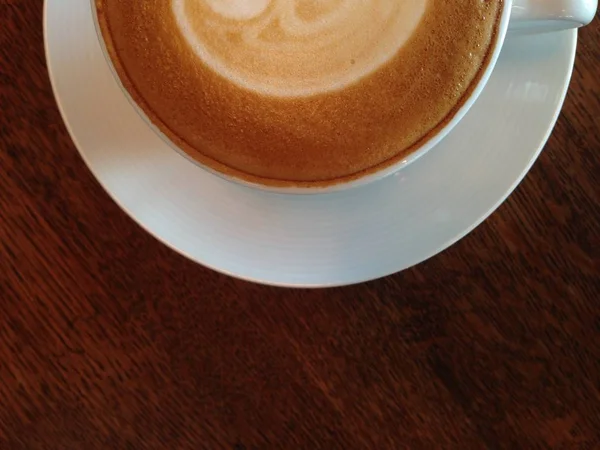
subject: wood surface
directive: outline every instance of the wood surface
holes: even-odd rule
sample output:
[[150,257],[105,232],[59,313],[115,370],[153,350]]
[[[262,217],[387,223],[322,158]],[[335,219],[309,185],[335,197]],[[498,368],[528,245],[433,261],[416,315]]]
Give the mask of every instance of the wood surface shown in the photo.
[[312,291],[279,289],[250,284],[220,275],[184,259],[149,236],[114,204],[86,168],[68,135],[52,95],[43,55],[42,0],[0,0],[0,449],[354,449],[600,449],[600,125],[600,19],[582,31],[571,88],[556,129],[532,171],[505,204],[471,234],[445,252],[412,269],[381,280],[346,288]]

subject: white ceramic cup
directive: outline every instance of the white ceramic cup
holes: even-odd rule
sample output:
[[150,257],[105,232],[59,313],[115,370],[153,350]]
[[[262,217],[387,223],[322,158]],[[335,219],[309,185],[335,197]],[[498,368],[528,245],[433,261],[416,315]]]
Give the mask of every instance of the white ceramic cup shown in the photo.
[[98,36],[106,58],[117,81],[121,86],[123,91],[140,115],[157,134],[174,149],[194,163],[219,176],[244,185],[279,193],[313,194],[337,191],[359,186],[381,179],[404,168],[434,147],[447,135],[466,114],[477,99],[488,81],[498,59],[506,35],[518,35],[542,33],[577,28],[589,24],[597,12],[598,0],[504,0],[497,39],[492,43],[493,53],[479,80],[462,107],[458,109],[452,119],[431,138],[401,161],[360,178],[347,182],[325,187],[272,187],[253,183],[220,173],[197,162],[180,149],[154,125],[123,87],[106,49],[99,26],[95,5],[95,0],[91,0],[93,14]]

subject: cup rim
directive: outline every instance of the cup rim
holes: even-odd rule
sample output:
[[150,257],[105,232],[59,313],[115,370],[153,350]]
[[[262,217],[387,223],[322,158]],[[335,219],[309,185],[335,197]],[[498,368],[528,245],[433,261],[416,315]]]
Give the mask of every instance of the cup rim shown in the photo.
[[[97,38],[105,59],[116,82],[123,93],[136,112],[161,140],[176,152],[200,168],[227,181],[243,186],[267,192],[286,194],[318,194],[344,191],[363,186],[382,179],[394,174],[407,167],[432,149],[451,132],[454,127],[461,121],[476,101],[488,82],[498,60],[508,29],[513,0],[502,0],[501,11],[497,28],[487,59],[486,65],[462,103],[452,114],[451,118],[437,130],[421,145],[400,160],[354,178],[350,175],[338,182],[332,179],[331,184],[321,185],[316,182],[299,182],[295,185],[288,185],[282,186],[275,184],[271,185],[250,181],[234,175],[221,172],[195,159],[181,148],[152,121],[124,85],[111,57],[100,26],[96,2],[98,0],[90,0],[92,16]],[[323,180],[324,184],[331,180]]]

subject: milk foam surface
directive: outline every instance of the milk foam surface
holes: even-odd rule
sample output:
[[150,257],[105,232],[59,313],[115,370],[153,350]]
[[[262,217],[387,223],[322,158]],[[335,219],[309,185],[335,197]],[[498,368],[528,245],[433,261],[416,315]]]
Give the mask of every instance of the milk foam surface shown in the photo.
[[216,171],[257,183],[278,186],[331,185],[362,177],[403,160],[443,128],[469,97],[488,64],[495,45],[504,0],[95,0],[100,28],[113,65],[127,91],[157,128],[192,158]]
[[262,94],[280,97],[299,97],[320,94],[345,88],[377,70],[393,58],[417,28],[430,0],[172,0],[171,7],[180,32],[199,58],[214,71],[239,86]]

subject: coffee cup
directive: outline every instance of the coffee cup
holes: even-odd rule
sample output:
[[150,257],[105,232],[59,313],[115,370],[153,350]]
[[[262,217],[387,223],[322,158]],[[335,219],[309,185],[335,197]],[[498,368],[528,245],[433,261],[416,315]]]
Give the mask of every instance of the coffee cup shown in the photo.
[[507,34],[529,34],[581,27],[594,19],[598,0],[480,0],[435,2],[431,0],[324,0],[91,0],[99,39],[116,79],[140,115],[172,148],[205,169],[234,182],[266,190],[288,193],[323,193],[364,185],[399,171],[435,147],[450,132],[474,104],[489,79]]

